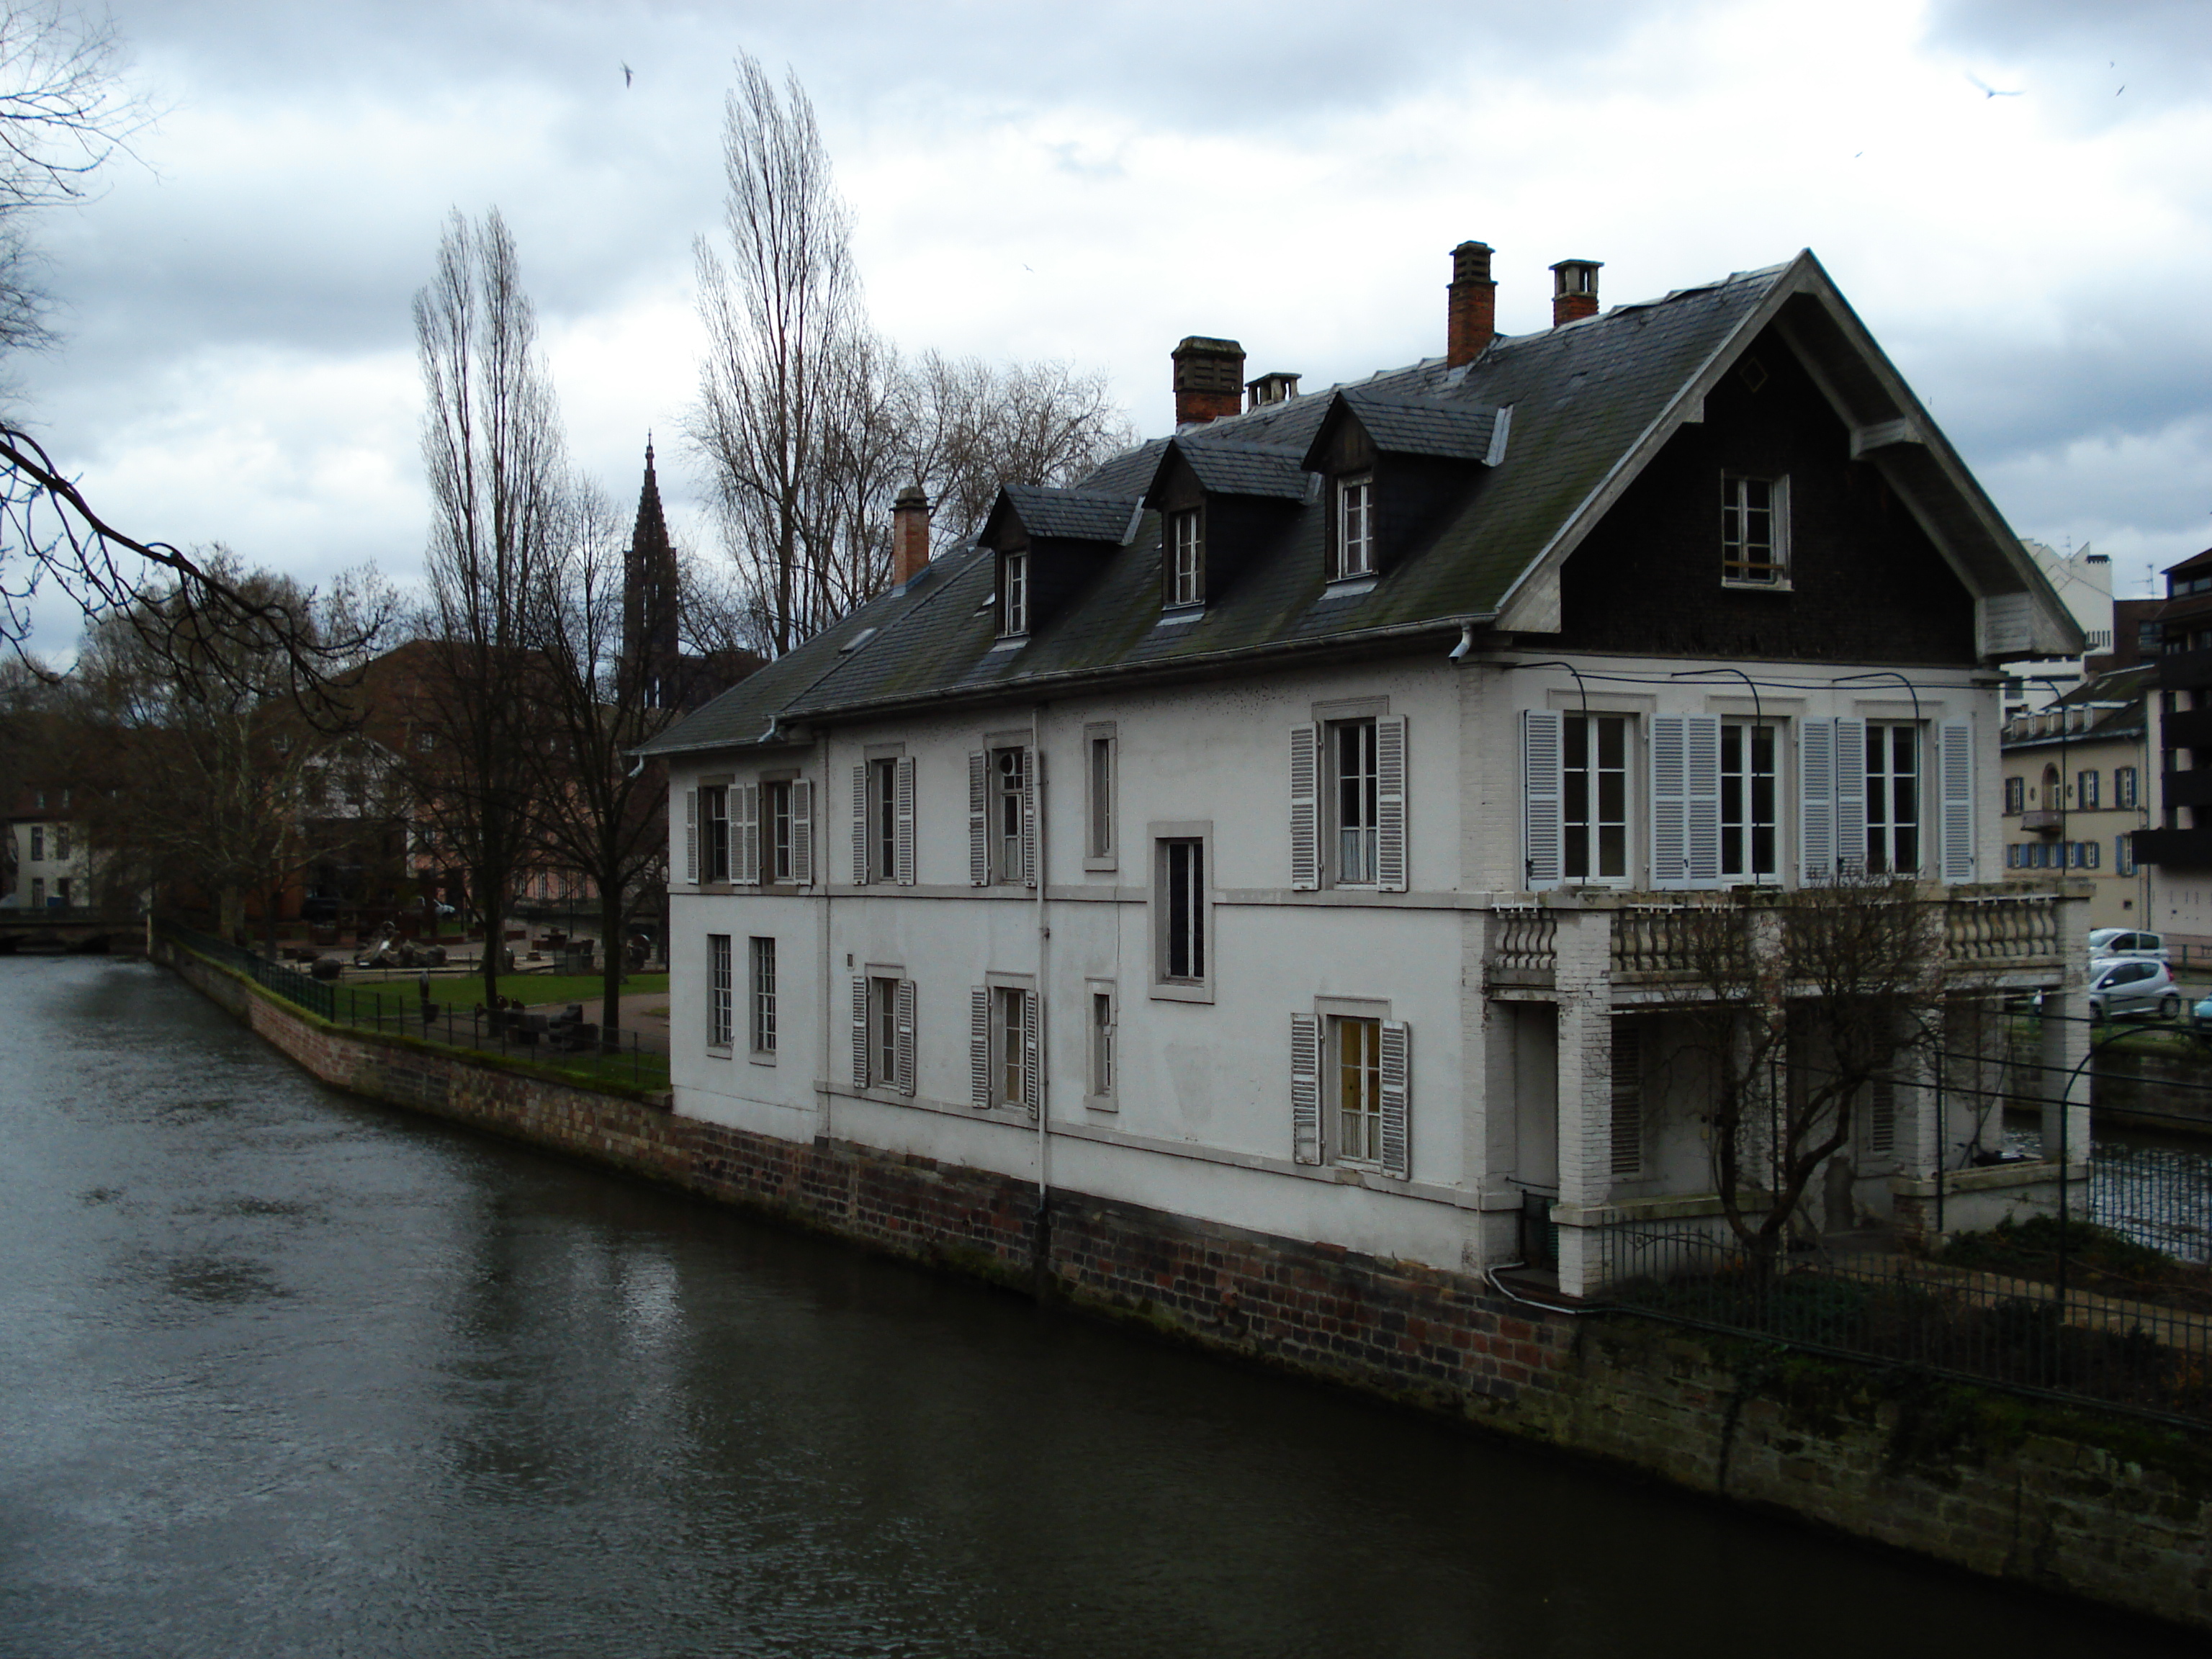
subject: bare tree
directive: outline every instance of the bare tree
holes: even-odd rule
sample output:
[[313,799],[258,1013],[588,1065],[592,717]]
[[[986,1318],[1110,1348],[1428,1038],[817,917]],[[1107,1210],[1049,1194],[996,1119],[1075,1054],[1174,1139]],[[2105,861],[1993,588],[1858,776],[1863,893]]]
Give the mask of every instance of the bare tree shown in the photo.
[[1755,1261],[1768,1266],[1779,1257],[1813,1178],[1852,1141],[1856,1115],[1867,1109],[1873,1094],[1934,1055],[1930,1021],[1956,988],[1946,981],[1942,906],[1908,877],[1850,876],[1784,892],[1746,888],[1677,912],[1689,992],[1674,1009],[1687,1036],[1683,1049],[1708,1103],[1706,1122],[1715,1183],[1729,1226]]
[[[625,617],[626,540],[616,514],[602,490],[580,483],[573,490],[564,532],[538,574],[531,634],[543,668],[540,733],[528,749],[538,771],[532,793],[537,840],[546,853],[589,879],[597,889],[603,945],[603,1028],[610,1042],[618,1024],[623,947],[633,899],[666,854],[666,775],[663,766],[635,763],[631,751],[673,720],[675,711],[656,706],[655,664],[647,652],[626,649],[626,638],[652,638],[662,618]],[[661,603],[674,598],[653,586]]]
[[434,278],[415,299],[416,334],[427,400],[422,448],[434,503],[422,627],[427,661],[416,693],[434,714],[426,730],[430,741],[410,755],[420,810],[469,873],[470,895],[484,926],[483,972],[489,997],[495,996],[511,887],[531,846],[534,770],[528,746],[539,737],[530,719],[544,678],[534,652],[530,605],[547,583],[568,508],[567,466],[556,400],[538,349],[534,311],[522,287],[513,240],[495,209],[474,225],[456,210],[441,239]]

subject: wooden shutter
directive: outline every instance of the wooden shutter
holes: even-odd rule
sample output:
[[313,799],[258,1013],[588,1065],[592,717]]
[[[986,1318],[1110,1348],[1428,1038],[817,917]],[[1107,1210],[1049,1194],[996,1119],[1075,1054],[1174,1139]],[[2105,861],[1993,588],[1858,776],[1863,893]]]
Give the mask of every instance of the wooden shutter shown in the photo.
[[1836,840],[1835,825],[1836,723],[1832,720],[1809,719],[1801,721],[1798,731],[1800,859],[1800,878],[1807,882],[1830,881],[1835,875]]
[[990,757],[987,751],[972,751],[969,757],[969,878],[971,885],[983,886],[989,884],[990,865],[988,837],[990,774]]
[[734,809],[729,831],[733,881],[739,884],[757,885],[760,879],[760,786],[755,782],[732,785],[728,794]]
[[791,843],[791,869],[793,884],[803,886],[811,885],[814,880],[812,827],[814,785],[811,780],[795,780],[788,786]]
[[1383,1173],[1403,1180],[1410,1176],[1409,1114],[1410,1083],[1410,1028],[1402,1022],[1386,1020],[1381,1024],[1380,1042],[1381,1164]]
[[852,881],[854,885],[866,884],[869,878],[869,862],[868,767],[866,763],[854,768],[854,811],[852,836]]
[[852,980],[852,1080],[854,1090],[865,1090],[871,1081],[868,1020],[868,982],[866,977],[857,976]]
[[990,999],[988,987],[975,987],[971,988],[971,1103],[975,1109],[988,1109],[991,1104]]
[[1614,1178],[1633,1176],[1642,1172],[1644,1163],[1643,1029],[1633,1018],[1617,1017],[1610,1020],[1611,1078],[1610,1094],[1610,1173]]
[[903,757],[896,761],[895,770],[896,811],[896,880],[899,885],[915,884],[915,759]]
[[1320,1028],[1317,1016],[1295,1012],[1291,1017],[1291,1090],[1294,1161],[1303,1164],[1319,1164],[1322,1161],[1320,1094]]
[[1938,728],[1938,876],[1943,883],[1964,883],[1975,879],[1975,839],[1973,726],[1970,720],[1942,721]]
[[1865,1132],[1865,1147],[1869,1153],[1886,1154],[1893,1152],[1895,1139],[1895,1085],[1891,1079],[1876,1078],[1870,1084]]
[[1867,723],[1862,719],[1838,718],[1835,722],[1835,869],[1838,874],[1863,873],[1866,866],[1867,838],[1866,764]]
[[1290,802],[1292,890],[1316,890],[1319,885],[1318,786],[1320,738],[1318,728],[1310,723],[1293,726],[1291,732]]
[[1662,889],[1711,888],[1719,881],[1719,717],[1702,714],[1654,714],[1650,720],[1652,818],[1652,886]]
[[896,984],[895,1018],[895,1087],[902,1096],[912,1097],[916,1091],[915,1018],[917,1000],[915,981],[902,978]]
[[1036,812],[1039,750],[1025,746],[1022,751],[1021,843],[1022,866],[1021,879],[1025,885],[1034,889],[1038,884],[1040,865],[1038,855]]
[[1024,1103],[1032,1122],[1038,1118],[1041,1108],[1042,1080],[1042,1007],[1035,992],[1024,992],[1019,999],[1024,1013],[1022,1034],[1022,1081]]
[[1556,887],[1561,883],[1563,854],[1561,781],[1563,729],[1561,714],[1554,711],[1525,710],[1522,715],[1522,757],[1524,820],[1524,881],[1530,890]]
[[1377,885],[1382,890],[1404,892],[1408,885],[1407,800],[1407,723],[1404,716],[1385,716],[1376,720],[1377,785]]
[[692,789],[685,792],[685,849],[684,866],[686,882],[696,886],[700,880],[700,811],[699,790]]

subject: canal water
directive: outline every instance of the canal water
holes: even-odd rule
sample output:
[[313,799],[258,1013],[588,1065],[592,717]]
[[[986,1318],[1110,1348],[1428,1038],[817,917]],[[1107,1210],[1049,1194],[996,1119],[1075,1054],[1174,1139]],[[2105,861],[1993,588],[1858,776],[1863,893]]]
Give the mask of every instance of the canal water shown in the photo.
[[156,968],[85,959],[0,961],[0,1654],[9,1656],[1849,1656],[2201,1653],[2201,1645],[2079,1607],[1818,1538],[1801,1529],[1184,1352],[334,1093],[311,1082]]

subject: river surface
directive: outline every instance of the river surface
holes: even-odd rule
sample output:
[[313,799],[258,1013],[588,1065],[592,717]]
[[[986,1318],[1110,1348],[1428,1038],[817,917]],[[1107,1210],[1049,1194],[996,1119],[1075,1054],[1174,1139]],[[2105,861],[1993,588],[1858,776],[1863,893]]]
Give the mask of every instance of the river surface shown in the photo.
[[1202,1357],[343,1096],[315,1085],[157,968],[90,959],[0,961],[0,1653],[8,1656],[1838,1656],[2202,1654],[2202,1644],[2056,1601],[1819,1538],[1801,1529]]

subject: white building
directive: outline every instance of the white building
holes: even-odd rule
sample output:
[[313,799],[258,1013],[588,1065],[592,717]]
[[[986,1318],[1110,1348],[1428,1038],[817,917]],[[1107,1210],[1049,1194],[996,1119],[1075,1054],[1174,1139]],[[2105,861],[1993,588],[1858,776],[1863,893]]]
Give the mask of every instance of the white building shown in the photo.
[[[1697,929],[1732,889],[1793,889],[1859,866],[1923,873],[1977,1018],[2003,991],[2040,988],[2060,1010],[2080,991],[2079,903],[2002,880],[1998,662],[2079,649],[2064,608],[1811,256],[1597,316],[1590,264],[1559,265],[1552,331],[1494,337],[1488,248],[1455,249],[1446,356],[1310,398],[1269,376],[1236,413],[1243,358],[1233,343],[1193,338],[1176,352],[1179,433],[1117,458],[1074,490],[1008,488],[975,547],[927,566],[902,554],[897,588],[687,720],[653,746],[672,764],[672,1007],[677,1111],[769,1138],[848,1141],[1143,1206],[1183,1224],[1230,1226],[1463,1271],[1553,1254],[1565,1292],[1595,1283],[1609,1231],[1711,1222],[1721,1209],[1697,1074],[1676,1041]],[[1936,1171],[1990,1146],[1994,1079],[1977,1048],[1943,1074],[1884,1079],[1807,1200],[1816,1229],[1924,1212]],[[1948,1174],[1951,1227],[2037,1199],[2054,1170],[2035,1164]],[[2053,1021],[2045,1062],[2070,1066],[2080,1045]],[[901,546],[927,544],[909,503]]]

